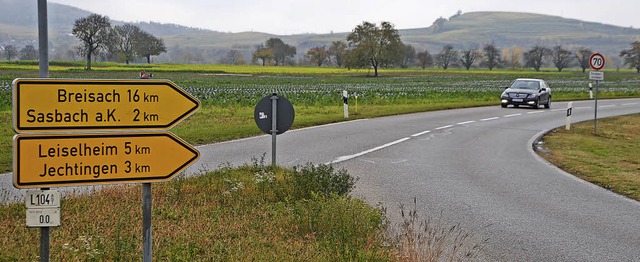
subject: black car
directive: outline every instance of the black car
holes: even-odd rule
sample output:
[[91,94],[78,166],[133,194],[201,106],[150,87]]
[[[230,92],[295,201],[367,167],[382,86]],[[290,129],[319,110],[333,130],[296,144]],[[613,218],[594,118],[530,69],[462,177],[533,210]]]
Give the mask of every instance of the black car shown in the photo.
[[531,79],[519,78],[512,82],[501,95],[501,105],[504,109],[509,105],[513,105],[514,107],[525,106],[530,106],[534,108],[539,108],[540,105],[544,105],[545,108],[550,108],[551,104],[551,89],[544,80],[538,79]]

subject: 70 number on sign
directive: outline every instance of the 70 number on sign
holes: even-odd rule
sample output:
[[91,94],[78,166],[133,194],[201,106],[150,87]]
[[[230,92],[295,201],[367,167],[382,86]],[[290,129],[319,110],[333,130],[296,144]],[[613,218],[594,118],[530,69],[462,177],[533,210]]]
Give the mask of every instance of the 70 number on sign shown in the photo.
[[602,69],[605,65],[605,61],[604,56],[598,53],[595,53],[590,56],[590,64],[591,68],[597,71]]

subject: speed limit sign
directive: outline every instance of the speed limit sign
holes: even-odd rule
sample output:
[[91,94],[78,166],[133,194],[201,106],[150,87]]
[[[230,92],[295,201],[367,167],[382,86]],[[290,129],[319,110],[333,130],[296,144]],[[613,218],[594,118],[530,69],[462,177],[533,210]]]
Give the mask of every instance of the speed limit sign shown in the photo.
[[605,61],[604,56],[598,53],[595,53],[590,56],[590,66],[592,69],[597,71],[602,69],[605,65]]

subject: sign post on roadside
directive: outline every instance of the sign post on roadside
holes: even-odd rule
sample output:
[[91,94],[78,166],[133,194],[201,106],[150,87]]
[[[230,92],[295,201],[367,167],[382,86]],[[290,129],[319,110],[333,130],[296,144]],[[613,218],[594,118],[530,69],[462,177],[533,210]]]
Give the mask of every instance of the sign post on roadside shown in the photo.
[[595,80],[595,93],[594,126],[594,134],[598,133],[597,132],[597,122],[598,100],[598,94],[599,92],[598,87],[599,81],[604,81],[604,72],[599,72],[599,70],[603,69],[605,65],[605,60],[604,56],[598,53],[595,53],[590,56],[589,62],[590,60],[590,66],[594,71],[590,71],[589,76],[590,80]]
[[[14,79],[13,84],[13,129],[17,134],[13,140],[14,187],[19,188],[43,188],[66,186],[129,183],[142,183],[143,235],[143,261],[152,261],[151,209],[151,182],[168,181],[199,158],[199,151],[176,136],[166,131],[199,109],[201,102],[168,80],[87,80],[42,78],[38,79]],[[27,210],[28,225],[60,225],[59,208],[39,208]],[[42,236],[41,251],[49,248],[47,234]],[[143,130],[165,131],[152,133],[132,132]]]
[[342,94],[343,104],[344,118],[349,118],[349,112],[348,107],[349,109],[348,102],[348,97],[349,99],[348,91],[344,90],[343,89]]
[[566,130],[570,130],[571,124],[571,119],[572,111],[573,105],[572,107],[572,102],[568,102],[568,104],[566,114],[566,121],[565,128]]
[[292,126],[295,116],[294,109],[292,105],[285,97],[279,96],[275,92],[271,95],[265,96],[259,101],[254,110],[254,119],[258,128],[267,134],[272,134],[272,165],[276,166],[276,135],[286,132]]

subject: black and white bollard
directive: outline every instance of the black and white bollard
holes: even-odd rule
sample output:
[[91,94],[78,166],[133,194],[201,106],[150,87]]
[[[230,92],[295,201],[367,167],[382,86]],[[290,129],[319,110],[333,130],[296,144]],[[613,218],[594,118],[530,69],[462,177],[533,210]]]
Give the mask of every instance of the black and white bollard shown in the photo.
[[342,95],[344,106],[344,118],[348,118],[349,117],[348,104],[348,92],[345,90],[343,90]]
[[569,102],[568,104],[566,118],[566,124],[565,128],[566,130],[570,130],[571,122],[572,106],[572,102]]
[[590,99],[593,99],[593,93],[592,89],[593,87],[592,83],[589,83],[589,95]]

